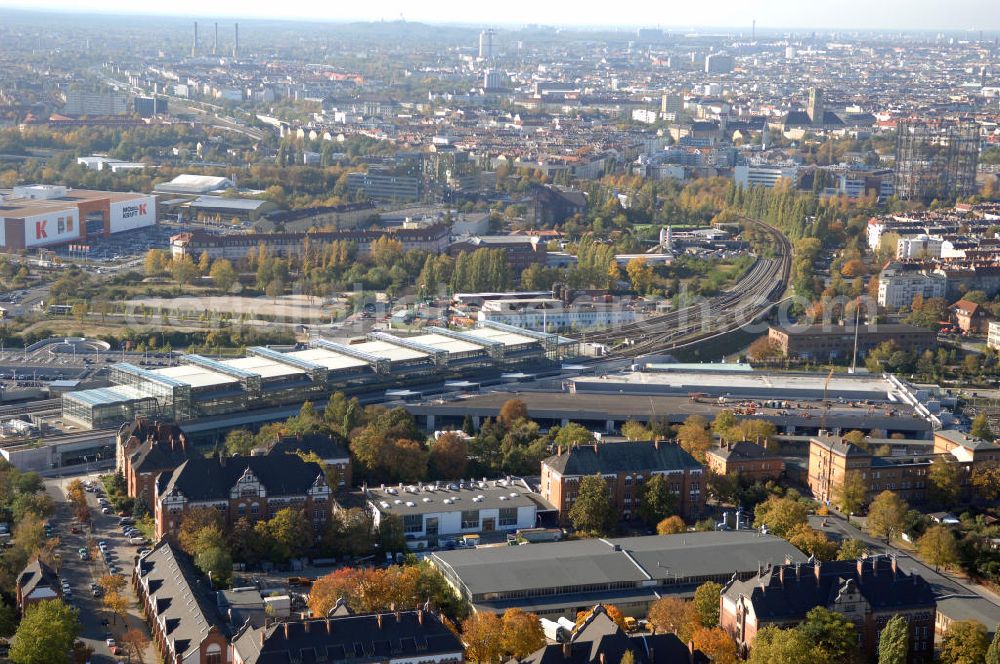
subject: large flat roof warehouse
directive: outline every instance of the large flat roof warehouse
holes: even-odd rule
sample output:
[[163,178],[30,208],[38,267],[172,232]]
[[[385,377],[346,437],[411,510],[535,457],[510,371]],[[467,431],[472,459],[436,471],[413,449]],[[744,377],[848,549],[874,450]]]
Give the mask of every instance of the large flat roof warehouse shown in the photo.
[[889,400],[896,387],[888,380],[880,375],[868,374],[834,374],[830,379],[826,373],[801,373],[787,372],[777,373],[749,371],[739,368],[729,371],[721,370],[717,365],[713,370],[661,371],[639,371],[621,374],[576,377],[569,380],[572,389],[579,391],[628,393],[681,394],[703,393],[721,396],[727,395],[736,398],[822,398],[824,391],[832,399],[842,398],[856,400]]
[[153,373],[180,381],[194,388],[199,388],[235,384],[240,383],[237,378],[224,374],[212,371],[196,365],[181,364],[177,366],[153,370]]
[[525,344],[536,343],[538,340],[532,337],[511,332],[484,327],[466,330],[465,334],[491,341],[498,341],[507,346],[519,346]]
[[325,367],[329,370],[341,370],[354,368],[368,366],[368,361],[334,352],[327,349],[315,348],[305,350],[288,352],[287,354],[291,357],[315,363]]
[[438,334],[430,333],[407,338],[408,340],[446,351],[450,353],[461,353],[482,351],[484,346],[475,344],[470,342],[445,336]]
[[639,585],[682,584],[704,578],[758,571],[760,564],[806,563],[806,556],[784,539],[751,531],[685,533],[675,535],[604,539],[590,539],[519,546],[435,552],[430,558],[433,564],[461,583],[474,601],[515,593],[548,589],[551,595],[578,590],[581,584],[634,584]]
[[393,362],[417,360],[430,357],[425,353],[408,348],[396,345],[383,341],[376,340],[350,345],[353,349],[388,359]]
[[267,358],[256,356],[249,356],[249,357],[227,360],[223,361],[222,364],[259,375],[263,379],[278,378],[305,374],[303,370],[289,365],[283,364]]

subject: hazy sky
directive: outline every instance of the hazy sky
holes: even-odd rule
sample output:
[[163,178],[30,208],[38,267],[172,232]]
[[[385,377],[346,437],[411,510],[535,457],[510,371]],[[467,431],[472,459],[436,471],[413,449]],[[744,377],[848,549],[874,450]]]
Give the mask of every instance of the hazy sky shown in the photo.
[[554,25],[659,25],[665,27],[742,27],[756,19],[758,28],[806,27],[818,29],[851,28],[957,30],[984,31],[991,35],[1000,29],[1000,0],[755,0],[641,0],[621,3],[597,0],[378,0],[367,2],[348,2],[333,0],[213,0],[166,0],[158,2],[138,3],[133,0],[0,0],[0,7],[44,9],[64,9],[78,12],[151,13],[187,16],[265,18],[309,18],[315,20],[393,20],[402,17],[410,21],[506,24],[542,23]]

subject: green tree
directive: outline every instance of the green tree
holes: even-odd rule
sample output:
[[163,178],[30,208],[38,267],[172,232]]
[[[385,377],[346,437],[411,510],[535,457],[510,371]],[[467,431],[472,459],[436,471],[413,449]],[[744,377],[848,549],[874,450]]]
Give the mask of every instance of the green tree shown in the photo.
[[864,544],[861,540],[855,539],[846,539],[841,542],[837,554],[837,560],[857,560],[864,557],[866,553],[866,549]]
[[226,454],[230,456],[237,455],[249,455],[251,451],[255,446],[255,437],[250,431],[244,428],[238,428],[230,431],[226,436],[224,445]]
[[559,427],[553,442],[558,446],[566,448],[574,447],[578,445],[591,444],[597,441],[592,432],[585,427],[575,422],[571,422],[566,425]]
[[757,633],[747,664],[835,664],[822,650],[816,647],[804,633],[796,629],[783,629],[772,626],[766,626]]
[[640,422],[632,420],[624,422],[621,428],[621,434],[630,441],[643,441],[650,440],[652,436],[650,429]]
[[648,526],[654,526],[662,520],[675,513],[677,504],[677,497],[670,489],[666,478],[659,474],[655,474],[642,486],[639,498],[638,515]]
[[720,611],[720,597],[723,589],[722,585],[712,581],[708,581],[700,585],[696,590],[694,594],[693,601],[701,626],[708,628],[713,628],[719,625]]
[[987,651],[985,658],[985,664],[1000,664],[1000,629],[997,629],[994,634],[993,638]]
[[907,664],[909,645],[909,625],[906,619],[896,614],[884,627],[879,638],[878,651],[878,664]]
[[225,259],[218,259],[212,265],[209,274],[213,282],[218,289],[223,292],[229,292],[237,281],[238,275],[231,262]]
[[958,621],[951,624],[941,643],[940,660],[941,664],[982,664],[986,657],[990,645],[985,627],[978,622],[970,621]]
[[754,526],[758,528],[766,525],[771,532],[781,537],[792,531],[795,527],[807,523],[808,517],[808,508],[806,504],[792,497],[781,497],[772,495],[765,501],[756,507],[755,514]]
[[877,537],[883,537],[888,541],[901,533],[905,523],[906,514],[909,508],[908,504],[894,492],[886,490],[879,494],[870,504],[867,520],[867,528],[870,535]]
[[859,472],[848,472],[844,481],[835,492],[834,500],[836,504],[843,513],[852,514],[860,513],[867,500],[868,485]]
[[613,531],[617,518],[617,511],[612,504],[607,482],[598,474],[587,476],[580,479],[576,498],[569,511],[569,517],[574,529],[584,532],[607,534]]
[[8,604],[0,597],[0,638],[9,638],[15,634],[18,622],[17,610],[12,606]]
[[994,441],[994,435],[991,429],[989,422],[985,413],[978,413],[972,421],[970,432],[974,437],[989,441]]
[[324,421],[335,431],[346,437],[359,425],[362,412],[359,401],[356,396],[349,398],[342,392],[337,391],[331,397],[324,411]]
[[712,440],[708,430],[708,421],[701,415],[691,415],[677,429],[677,439],[681,447],[700,462],[704,463],[706,452],[711,445]]
[[958,463],[949,456],[941,456],[934,459],[928,472],[927,480],[928,497],[931,502],[943,508],[953,505],[958,501],[961,490],[961,471]]
[[179,284],[184,285],[192,283],[197,277],[199,272],[197,267],[190,257],[184,256],[183,258],[175,259],[171,264],[171,273],[175,281]]
[[10,660],[16,664],[60,664],[69,662],[70,654],[81,627],[77,611],[59,600],[48,600],[29,606],[15,634],[9,654]]
[[858,638],[854,624],[841,614],[829,610],[822,606],[817,606],[809,611],[806,615],[806,619],[797,629],[807,636],[810,642],[819,648],[833,662],[846,664],[856,660],[860,655],[857,646]]
[[959,552],[956,539],[951,529],[943,525],[933,525],[917,540],[917,547],[921,557],[937,569],[942,566],[949,567],[959,560]]
[[195,551],[195,564],[202,572],[211,577],[213,584],[223,587],[228,585],[232,572],[232,558],[227,541],[222,531],[213,525],[199,531],[196,538]]

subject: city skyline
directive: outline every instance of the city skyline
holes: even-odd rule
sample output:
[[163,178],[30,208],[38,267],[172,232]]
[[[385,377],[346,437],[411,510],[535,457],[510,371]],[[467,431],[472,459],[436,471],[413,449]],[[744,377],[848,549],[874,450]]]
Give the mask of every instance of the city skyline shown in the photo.
[[379,4],[377,8],[367,5],[333,13],[327,8],[309,0],[297,0],[284,4],[280,13],[274,11],[273,5],[255,0],[242,3],[216,3],[209,8],[193,0],[179,0],[169,5],[135,11],[135,5],[125,0],[88,0],[72,3],[61,0],[41,0],[34,2],[0,0],[0,9],[47,11],[63,13],[96,13],[204,18],[228,18],[294,20],[308,19],[331,22],[400,20],[444,24],[485,24],[514,26],[536,24],[590,28],[594,27],[629,29],[640,25],[680,31],[697,28],[707,28],[744,31],[755,21],[758,31],[807,29],[821,31],[862,30],[904,30],[995,34],[1000,28],[1000,6],[980,0],[959,0],[946,6],[935,2],[910,3],[894,0],[873,5],[857,0],[851,0],[832,6],[805,5],[787,0],[764,3],[750,8],[733,0],[722,0],[711,13],[698,6],[673,6],[636,15],[623,13],[608,6],[569,6],[561,1],[542,5],[517,0],[501,12],[452,0],[415,6],[402,0],[391,0]]

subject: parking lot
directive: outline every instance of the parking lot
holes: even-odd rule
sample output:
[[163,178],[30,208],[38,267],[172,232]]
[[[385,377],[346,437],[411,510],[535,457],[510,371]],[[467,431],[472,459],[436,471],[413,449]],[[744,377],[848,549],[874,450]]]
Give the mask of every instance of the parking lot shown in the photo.
[[179,231],[175,227],[157,225],[152,227],[141,228],[107,237],[97,236],[88,237],[85,244],[91,248],[87,253],[70,252],[70,244],[54,248],[55,253],[63,258],[101,263],[115,263],[141,257],[150,249],[169,249],[169,237]]
[[[83,631],[80,638],[96,651],[91,660],[94,664],[124,661],[129,659],[123,655],[114,656],[106,640],[110,636],[118,641],[127,630],[134,627],[142,629],[148,635],[148,630],[138,610],[136,597],[131,586],[131,574],[140,547],[129,542],[118,526],[119,516],[102,514],[96,493],[87,493],[92,515],[91,527],[77,527],[65,490],[73,479],[89,480],[99,487],[98,475],[92,474],[46,480],[46,491],[57,502],[57,513],[51,520],[55,536],[60,538],[59,552],[61,560],[57,569],[62,579],[69,584],[70,594],[66,599],[79,609]],[[129,610],[126,620],[116,619],[102,606],[101,600],[92,593],[91,586],[111,570],[96,550],[98,541],[105,541],[110,563],[127,580],[123,593],[128,600]],[[150,646],[144,661],[158,661],[154,648]],[[79,554],[81,547],[89,553],[84,560]]]

